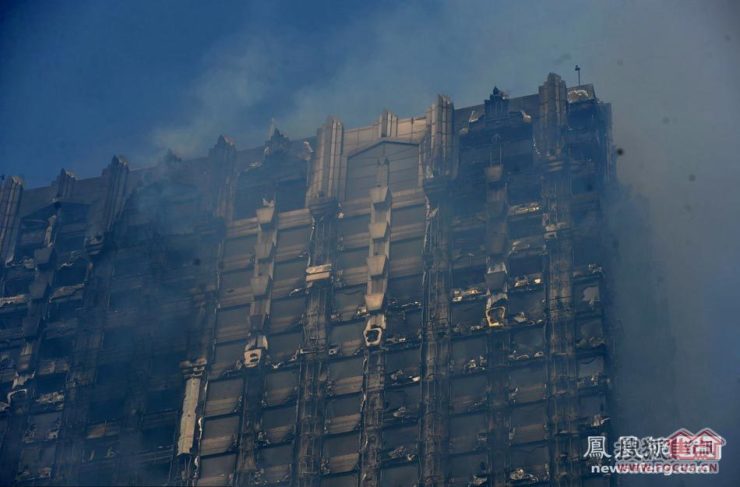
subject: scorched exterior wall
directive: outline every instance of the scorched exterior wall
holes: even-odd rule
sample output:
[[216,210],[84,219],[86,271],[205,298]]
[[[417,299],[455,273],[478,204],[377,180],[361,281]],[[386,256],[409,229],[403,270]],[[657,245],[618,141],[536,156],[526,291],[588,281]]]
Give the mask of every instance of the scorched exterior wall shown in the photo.
[[590,475],[590,460],[584,459],[586,436],[610,432],[610,332],[604,275],[603,212],[606,191],[614,182],[609,105],[598,101],[590,84],[570,88],[552,73],[536,94],[512,99],[496,89],[483,104],[456,110],[449,98],[440,96],[423,116],[401,119],[386,110],[373,125],[353,130],[330,117],[313,138],[292,141],[276,130],[263,147],[241,151],[223,136],[204,158],[184,161],[171,154],[155,167],[133,171],[117,156],[98,178],[79,180],[64,170],[50,187],[25,190],[17,177],[4,180],[0,197],[0,247],[4,260],[0,306],[1,472],[3,485],[180,485],[409,486],[608,485],[609,478]]

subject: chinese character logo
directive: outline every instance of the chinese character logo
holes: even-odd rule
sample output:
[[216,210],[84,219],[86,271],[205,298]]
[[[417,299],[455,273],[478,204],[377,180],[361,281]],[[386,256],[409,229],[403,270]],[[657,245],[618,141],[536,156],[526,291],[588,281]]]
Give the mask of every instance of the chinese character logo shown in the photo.
[[681,461],[719,461],[721,458],[721,449],[726,443],[725,439],[709,428],[704,428],[699,433],[694,434],[685,429],[680,429],[668,437],[668,446],[671,458]]
[[608,454],[606,450],[606,436],[588,436],[588,447],[587,451],[584,456],[584,458],[597,458],[595,459],[611,458],[611,455]]

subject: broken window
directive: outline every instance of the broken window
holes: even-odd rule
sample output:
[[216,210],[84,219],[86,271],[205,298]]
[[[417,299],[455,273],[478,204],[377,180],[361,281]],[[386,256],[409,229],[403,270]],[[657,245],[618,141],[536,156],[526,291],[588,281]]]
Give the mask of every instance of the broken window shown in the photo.
[[508,224],[508,235],[510,239],[521,239],[530,236],[543,234],[544,230],[542,224],[542,218],[538,215],[533,216],[513,219],[509,219]]
[[287,298],[273,300],[271,304],[270,328],[273,333],[285,331],[292,325],[297,325],[302,319],[306,301],[306,296],[296,296]]
[[484,329],[486,302],[485,300],[477,300],[473,301],[466,301],[454,303],[451,307],[451,320],[453,331],[460,333],[471,331],[476,331]]
[[388,315],[387,322],[386,343],[391,344],[408,342],[420,338],[422,319],[422,313],[420,309],[415,309],[409,311],[395,310]]
[[13,310],[4,310],[0,315],[0,329],[7,329],[18,328],[22,326],[22,322],[27,313],[25,307],[18,307]]
[[341,394],[358,391],[362,388],[364,369],[364,357],[357,357],[355,358],[339,360],[330,362],[328,368],[328,379],[330,383],[329,388],[333,394]]
[[601,303],[600,293],[600,287],[598,282],[594,283],[576,283],[574,286],[574,298],[577,312],[586,312],[599,311]]
[[471,373],[487,369],[487,344],[484,336],[479,338],[456,340],[452,342],[452,351],[450,365],[450,369],[457,373]]
[[487,405],[487,395],[488,383],[486,375],[472,375],[468,376],[455,377],[451,381],[450,396],[452,404],[452,408],[455,413],[470,412],[479,410]]
[[[331,460],[337,461],[337,457],[344,457],[349,456],[353,458],[348,459],[350,468],[344,468],[340,471],[345,471],[350,470],[356,460],[360,446],[360,438],[359,433],[353,433],[337,436],[331,436],[325,437],[322,443],[322,448],[323,452],[322,457],[329,460],[332,463],[336,463]],[[338,465],[330,465],[331,471],[337,471]]]
[[212,456],[201,458],[199,484],[224,486],[222,485],[230,485],[233,478],[233,474],[236,463],[236,454],[228,454],[226,455]]
[[472,479],[473,476],[477,474],[483,474],[488,471],[488,458],[487,453],[484,452],[478,453],[462,455],[457,455],[449,459],[449,474],[453,479],[464,480]]
[[[597,394],[595,395],[581,395],[579,398],[579,410],[580,416],[588,419],[589,420],[599,420],[606,421],[606,397],[602,394]],[[594,427],[602,426],[600,424],[595,424]]]
[[50,478],[52,473],[56,451],[56,446],[54,442],[46,445],[36,445],[21,449],[16,479],[21,481],[34,479],[38,480]]
[[201,440],[200,447],[201,453],[205,455],[230,451],[237,446],[239,434],[239,415],[208,419],[204,422],[203,433]]
[[540,364],[521,368],[516,368],[511,370],[509,376],[508,398],[511,403],[524,403],[539,400],[545,398],[547,387],[547,379],[544,365]]
[[265,374],[265,389],[264,398],[268,406],[280,405],[294,398],[297,391],[299,377],[297,370],[284,370],[282,371],[275,371]]
[[510,206],[511,205],[518,205],[538,201],[540,200],[541,192],[541,183],[538,181],[523,180],[519,180],[510,181],[507,186],[507,193]]
[[269,335],[269,355],[273,362],[281,362],[289,360],[293,357],[297,356],[297,353],[301,345],[303,337],[303,333],[299,331],[297,332],[293,332]]
[[600,319],[592,319],[577,323],[576,332],[576,347],[579,349],[586,349],[599,347],[605,344],[604,330]]
[[118,419],[123,415],[124,405],[124,401],[122,397],[100,401],[95,401],[91,402],[88,417],[88,422],[89,424],[114,421]]
[[269,408],[263,410],[261,418],[261,428],[265,433],[267,442],[276,443],[287,440],[294,431],[296,420],[296,406],[286,406],[288,407]]
[[87,273],[87,262],[83,260],[76,260],[73,264],[63,265],[55,274],[54,278],[56,286],[69,286],[78,284],[83,282]]
[[509,303],[508,316],[517,324],[536,323],[544,319],[545,315],[545,293],[543,289],[533,291],[509,293]]
[[454,257],[456,261],[461,261],[465,262],[465,259],[469,259],[483,254],[485,247],[485,228],[476,228],[458,231],[454,232],[452,245]]
[[510,435],[513,443],[523,443],[543,440],[546,436],[547,420],[548,422],[545,406],[541,404],[534,404],[518,406],[514,408],[511,413],[511,428]]
[[359,425],[361,409],[361,396],[358,394],[331,398],[326,402],[326,424],[327,430],[331,433],[340,433],[350,431],[354,429]]
[[450,449],[452,453],[457,453],[471,451],[478,449],[485,449],[487,445],[488,418],[485,413],[471,415],[455,416],[450,419]]
[[380,478],[380,485],[397,486],[410,486],[418,484],[419,474],[419,469],[416,463],[413,464],[381,469]]
[[[416,302],[420,303],[423,296],[422,277],[420,274],[407,277],[389,279],[388,284],[388,293],[395,301],[399,305]],[[393,259],[396,257],[391,254]]]
[[381,455],[384,460],[394,460],[407,461],[414,460],[418,453],[418,441],[419,431],[416,425],[384,429],[382,435],[382,448]]
[[172,447],[174,443],[175,427],[174,420],[168,424],[164,424],[153,428],[149,428],[141,430],[139,440],[138,451],[143,452],[147,451],[160,450]]
[[246,343],[243,341],[229,343],[216,345],[212,368],[215,370],[226,370],[237,367],[237,361],[242,361]]
[[539,327],[537,328],[521,330],[512,334],[510,349],[510,360],[526,360],[534,358],[540,358],[544,357],[545,343],[544,329]]
[[275,201],[273,189],[266,186],[267,185],[257,186],[253,183],[255,178],[252,178],[248,171],[243,171],[239,176],[237,180],[234,202],[234,219],[255,218],[256,210],[264,206],[266,201]]
[[421,354],[421,350],[417,348],[411,348],[406,350],[391,352],[387,352],[385,368],[389,384],[393,385],[397,385],[409,383],[418,383],[421,379],[420,375]]
[[61,427],[61,412],[51,412],[42,414],[32,415],[28,417],[28,424],[23,436],[23,442],[42,441],[53,440],[57,438]]
[[60,233],[55,240],[55,247],[58,251],[62,253],[66,252],[70,252],[84,248],[84,243],[85,235],[82,233],[78,233],[68,234]]
[[51,339],[47,339],[42,341],[39,353],[40,358],[45,359],[54,359],[68,356],[72,352],[74,344],[74,339],[70,336],[65,337],[60,337]]
[[333,311],[342,315],[342,319],[352,319],[353,316],[362,314],[361,309],[365,304],[365,299],[366,286],[355,286],[342,288],[335,291]]
[[[20,348],[13,348],[0,351],[0,371],[11,370],[15,369],[19,359],[21,350]],[[0,399],[1,401],[4,397]]]
[[30,284],[34,281],[34,272],[27,272],[14,275],[7,275],[5,282],[5,296],[14,296],[28,293]]
[[400,387],[396,387],[386,390],[384,396],[384,421],[388,424],[415,422],[420,414],[421,402],[421,394],[419,385],[415,383]]
[[538,255],[534,255],[528,256],[527,255],[509,258],[507,265],[510,276],[524,276],[534,274],[540,274],[544,271],[542,257]]
[[477,266],[472,268],[467,267],[463,269],[459,269],[453,270],[452,285],[453,288],[462,291],[468,290],[474,287],[482,287],[486,270],[485,266]]
[[586,357],[578,359],[578,374],[579,386],[587,387],[600,385],[606,377],[604,367],[605,367],[604,358],[601,356],[596,356],[592,357]]
[[282,465],[288,465],[292,463],[292,457],[293,445],[291,444],[261,449],[258,454],[258,464],[263,467],[270,467]]
[[336,353],[347,356],[352,355],[361,349],[363,344],[363,332],[365,327],[365,323],[362,319],[345,323],[336,323],[332,324],[329,330],[329,341],[330,347],[337,347],[336,352],[333,352],[334,348],[330,348],[330,354]]
[[306,193],[306,179],[300,179],[298,180],[279,182],[277,190],[277,204],[280,212],[285,212],[304,208]]
[[178,388],[171,388],[169,389],[149,390],[146,395],[146,409],[147,413],[155,413],[167,411],[174,411],[179,409],[182,404],[181,396],[183,392]]
[[549,453],[546,446],[529,446],[515,447],[511,447],[511,461],[512,471],[510,474],[510,480],[523,480],[528,479],[531,481],[544,480],[548,480],[549,458]]
[[243,388],[243,380],[240,378],[216,381],[209,381],[207,391],[207,397],[205,409],[206,416],[226,414],[235,412],[240,405]]

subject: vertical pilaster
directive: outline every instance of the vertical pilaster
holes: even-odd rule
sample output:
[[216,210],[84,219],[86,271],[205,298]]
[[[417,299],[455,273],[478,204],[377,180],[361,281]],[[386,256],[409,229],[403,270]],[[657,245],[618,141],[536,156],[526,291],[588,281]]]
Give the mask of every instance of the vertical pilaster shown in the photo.
[[[368,279],[365,303],[368,313],[364,335],[366,348],[365,352],[364,399],[362,406],[362,428],[360,453],[361,463],[361,485],[371,487],[379,485],[381,439],[383,419],[385,376],[385,352],[382,348],[386,326],[386,295],[390,263],[390,230],[392,197],[388,187],[388,171],[383,167],[379,167],[381,175],[377,187],[371,190],[371,209],[369,231],[370,236],[369,255],[367,259]],[[387,161],[380,164],[386,167]]]
[[218,139],[216,144],[209,152],[209,158],[212,162],[214,171],[216,177],[214,182],[217,194],[216,208],[215,215],[226,220],[231,218],[233,214],[234,194],[234,189],[237,178],[235,171],[236,147],[234,142],[228,137],[221,135]]
[[423,442],[421,460],[421,479],[425,487],[445,485],[449,430],[449,400],[450,314],[451,275],[450,266],[450,235],[451,209],[446,200],[449,182],[455,171],[455,146],[453,126],[454,107],[448,98],[440,96],[427,114],[430,130],[425,168],[424,189],[427,201],[427,208],[424,253],[425,266],[423,279],[424,297],[422,344],[422,406],[421,437]]
[[507,243],[507,203],[506,184],[503,164],[499,163],[485,168],[485,175],[487,183],[486,208],[487,258],[486,284],[488,295],[486,310],[486,320],[489,327],[489,363],[493,365],[489,378],[488,441],[489,464],[491,468],[491,487],[507,485],[508,479],[507,473],[510,469],[509,445],[510,417],[508,390],[509,382],[508,356],[510,351],[510,330],[506,325],[508,273],[506,263],[508,247]]
[[328,350],[327,345],[327,326],[331,312],[333,293],[333,268],[336,249],[337,217],[338,208],[337,195],[343,144],[343,126],[338,120],[330,118],[318,132],[319,146],[312,170],[308,201],[313,223],[308,266],[306,270],[306,285],[308,294],[300,370],[301,391],[299,396],[298,413],[297,470],[294,484],[300,487],[315,487],[319,485],[321,470],[321,453],[324,419],[324,407],[326,395]]
[[19,219],[18,213],[23,191],[23,185],[22,180],[18,177],[13,176],[4,180],[0,189],[0,265],[13,256],[18,223]]
[[261,415],[261,399],[264,380],[264,361],[262,344],[268,342],[264,339],[271,306],[272,284],[274,271],[277,240],[277,226],[278,214],[276,210],[276,201],[257,210],[257,218],[259,227],[255,252],[254,276],[251,281],[253,300],[250,307],[249,326],[249,338],[243,361],[246,366],[242,402],[243,406],[239,438],[239,452],[237,462],[237,473],[235,485],[240,486],[252,485],[258,468],[257,461],[258,432],[256,427]]
[[126,190],[129,172],[128,162],[120,156],[115,156],[103,173],[103,177],[107,180],[107,189],[104,207],[103,227],[106,231],[110,229],[112,225],[123,208],[125,200]]
[[548,389],[550,393],[548,403],[551,478],[557,486],[576,486],[581,484],[579,465],[581,458],[578,436],[577,417],[578,410],[574,304],[572,294],[572,261],[570,160],[562,152],[564,128],[567,124],[567,100],[565,84],[558,75],[550,74],[539,90],[540,102],[540,116],[536,128],[539,164],[543,175],[542,195],[546,210],[547,269],[546,294],[548,319],[546,335],[549,343],[548,352]]

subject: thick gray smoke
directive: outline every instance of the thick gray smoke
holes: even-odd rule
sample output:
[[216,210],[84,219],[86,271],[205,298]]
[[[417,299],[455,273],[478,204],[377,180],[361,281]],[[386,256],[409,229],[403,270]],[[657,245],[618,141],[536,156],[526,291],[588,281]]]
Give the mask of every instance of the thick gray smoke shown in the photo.
[[[268,120],[271,108],[280,128],[295,138],[312,134],[330,113],[352,126],[370,124],[385,107],[402,116],[420,115],[440,91],[451,96],[457,107],[480,103],[496,84],[514,96],[534,93],[550,71],[560,73],[569,85],[576,84],[575,64],[581,65],[582,82],[594,84],[598,97],[613,104],[615,144],[625,151],[618,161],[620,179],[625,188],[610,212],[613,241],[610,249],[619,265],[614,275],[616,305],[620,310],[618,388],[623,434],[663,436],[683,426],[693,431],[708,425],[728,439],[718,478],[625,479],[625,484],[700,485],[735,486],[739,481],[740,424],[737,411],[740,403],[740,259],[736,250],[740,237],[740,139],[738,129],[740,114],[740,3],[735,0],[562,0],[555,2],[524,0],[513,2],[470,1],[404,2],[356,17],[339,29],[322,34],[319,54],[301,43],[301,35],[274,36],[275,25],[251,25],[241,34],[223,39],[202,62],[202,74],[191,85],[179,123],[151,128],[151,145],[162,150],[170,146],[184,157],[203,155],[221,131],[232,135],[240,148],[262,143],[265,133],[254,130],[255,120]],[[149,148],[126,148],[135,164],[144,164]]]
[[[349,125],[367,124],[386,107],[404,117],[422,112],[438,91],[452,95],[457,107],[479,103],[496,84],[516,96],[534,92],[550,71],[561,73],[569,84],[576,84],[575,63],[582,67],[583,82],[594,83],[599,97],[613,104],[615,144],[625,151],[618,161],[620,179],[626,188],[610,215],[614,237],[612,249],[619,266],[615,272],[615,300],[622,313],[617,377],[623,434],[665,435],[682,426],[694,430],[709,425],[728,438],[727,457],[737,456],[740,434],[736,410],[740,400],[740,366],[738,357],[740,302],[736,297],[740,282],[735,244],[740,241],[739,138],[737,134],[740,76],[740,10],[734,1],[622,1],[598,2],[571,0],[557,2],[413,2],[357,19],[329,36],[322,54],[340,63],[326,76],[284,94],[277,124],[295,136],[311,134],[329,113],[338,116]],[[204,154],[206,147],[179,146],[184,133],[188,142],[215,140],[217,130],[232,130],[240,146],[261,142],[264,137],[246,138],[243,119],[275,93],[265,90],[264,80],[279,74],[275,66],[299,64],[305,69],[307,52],[293,45],[274,45],[269,32],[257,29],[223,44],[230,47],[205,64],[205,75],[192,86],[200,100],[182,126],[157,128],[156,142]],[[740,476],[740,467],[725,460],[713,485],[732,485]],[[268,43],[269,57],[250,48]],[[681,481],[701,486],[706,478]],[[244,76],[243,83],[233,84],[233,75]],[[673,486],[680,480],[671,477],[663,482]],[[656,479],[628,479],[635,484]],[[230,59],[235,69],[223,68]]]

